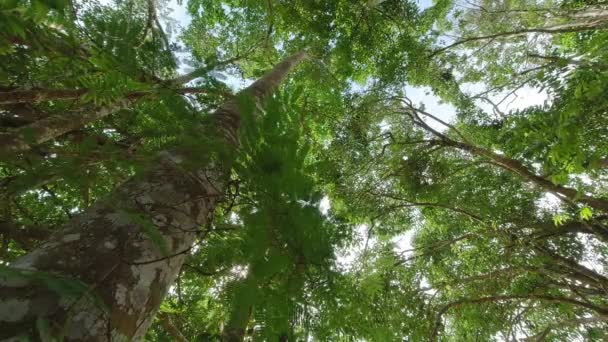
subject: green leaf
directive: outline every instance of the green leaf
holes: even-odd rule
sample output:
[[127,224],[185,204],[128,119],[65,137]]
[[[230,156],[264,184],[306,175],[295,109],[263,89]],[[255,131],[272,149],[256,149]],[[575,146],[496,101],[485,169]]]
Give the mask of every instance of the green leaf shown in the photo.
[[57,10],[63,10],[66,6],[67,8],[68,2],[70,0],[45,0],[45,2],[49,7],[54,9]]
[[553,216],[553,221],[556,226],[560,226],[564,224],[569,218],[567,215],[563,214],[557,214]]
[[47,15],[50,9],[48,5],[45,1],[37,0],[33,0],[31,4],[30,10],[33,17],[35,21],[42,21]]
[[579,217],[584,220],[589,220],[593,216],[593,212],[592,209],[587,206],[584,207],[579,210]]

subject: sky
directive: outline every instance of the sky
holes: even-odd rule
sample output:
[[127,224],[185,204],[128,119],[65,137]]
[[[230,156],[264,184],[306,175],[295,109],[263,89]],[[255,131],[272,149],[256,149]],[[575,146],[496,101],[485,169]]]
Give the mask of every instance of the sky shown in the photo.
[[[452,106],[441,102],[439,98],[433,95],[429,88],[408,86],[405,88],[407,96],[413,99],[415,103],[419,104],[423,103],[428,111],[445,121],[450,121],[455,115],[455,111]],[[181,0],[181,6],[177,0],[169,0],[166,7],[165,13],[161,14],[161,22],[168,32],[172,41],[176,41],[176,39],[179,35],[179,27],[184,28],[190,24],[191,18],[186,8],[187,0]],[[526,108],[532,105],[539,105],[544,103],[547,99],[547,93],[540,93],[536,90],[529,87],[524,87],[518,91],[502,103],[499,107],[503,112]],[[250,84],[253,80],[244,80],[233,75],[223,75],[227,77],[221,81],[224,82],[235,91],[244,88]],[[466,92],[473,94],[481,92],[484,86],[480,84],[468,84],[462,89]],[[421,9],[425,9],[433,5],[433,0],[415,0]],[[178,30],[167,30],[171,25],[167,25],[167,19],[178,24]],[[492,107],[488,104],[480,101],[478,105],[485,110],[492,112]],[[179,71],[185,73],[193,69],[182,62]],[[498,94],[489,97],[496,102],[500,101],[505,94]],[[433,122],[429,122],[435,129],[443,129],[440,124]],[[103,2],[108,2],[111,0],[103,0]],[[188,56],[181,56],[182,59]]]

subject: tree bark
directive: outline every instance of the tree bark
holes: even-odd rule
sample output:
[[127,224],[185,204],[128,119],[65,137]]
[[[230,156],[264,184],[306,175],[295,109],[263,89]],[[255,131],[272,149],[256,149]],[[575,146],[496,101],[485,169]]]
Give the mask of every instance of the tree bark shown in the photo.
[[251,318],[252,311],[253,309],[252,305],[241,303],[237,303],[236,307],[231,308],[233,311],[229,320],[223,330],[221,336],[222,342],[242,342],[245,338],[247,326]]
[[221,334],[221,340],[224,342],[242,342],[245,338],[247,326],[249,325],[258,294],[254,294],[258,287],[257,280],[250,264],[249,269],[245,278],[233,285],[236,289],[232,302],[230,314]]
[[[160,154],[156,165],[122,185],[106,200],[98,202],[69,222],[63,230],[54,234],[41,246],[13,262],[9,269],[0,269],[0,339],[8,339],[29,334],[36,334],[36,325],[47,324],[53,333],[61,335],[65,341],[123,341],[140,340],[144,335],[161,303],[201,230],[210,220],[216,205],[222,196],[225,180],[230,170],[230,162],[209,161],[205,165],[189,166],[187,151],[167,151]],[[227,146],[228,153],[235,151],[239,146],[238,132],[241,120],[237,99],[230,99],[211,118],[212,128],[217,131],[220,142]],[[239,96],[251,96],[258,104],[274,91],[290,70],[306,57],[306,52],[300,52],[279,63],[275,68],[243,91]],[[86,291],[72,291],[67,294],[61,289],[75,279],[83,283]],[[104,305],[92,299],[93,293]]]

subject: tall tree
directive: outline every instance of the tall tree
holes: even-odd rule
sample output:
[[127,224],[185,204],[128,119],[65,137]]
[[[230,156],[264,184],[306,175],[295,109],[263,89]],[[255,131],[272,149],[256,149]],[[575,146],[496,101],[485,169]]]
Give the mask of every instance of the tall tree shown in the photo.
[[[232,98],[211,116],[209,130],[200,130],[200,134],[215,134],[218,146],[224,145],[223,160],[209,157],[206,163],[199,164],[190,162],[192,150],[180,149],[162,152],[155,165],[118,188],[110,198],[95,204],[68,223],[66,227],[55,234],[41,246],[13,262],[5,272],[1,284],[2,291],[0,320],[3,339],[33,334],[36,326],[47,326],[52,334],[59,334],[67,340],[137,340],[144,335],[162,300],[179,271],[187,253],[195,242],[200,228],[208,224],[214,208],[222,196],[232,152],[238,147],[241,116],[238,100]],[[276,89],[288,72],[306,58],[306,52],[300,52],[280,63],[270,72],[240,93],[237,99],[246,99],[258,105]],[[56,284],[55,292],[49,289],[49,284]],[[73,291],[68,299],[63,291]]]
[[[117,0],[109,6],[90,1],[29,0],[0,3],[0,135],[17,144],[3,144],[0,162],[0,262],[43,265],[49,271],[1,268],[1,281],[12,282],[0,296],[9,307],[2,320],[29,315],[32,320],[1,326],[26,330],[44,340],[88,319],[76,309],[111,303],[107,321],[120,326],[145,325],[171,277],[175,279],[146,335],[145,340],[307,340],[427,341],[605,340],[607,328],[607,126],[605,120],[607,104],[606,10],[598,0],[437,1],[424,9],[414,0],[257,1],[233,0],[187,1],[191,21],[178,38],[164,0]],[[306,46],[315,59],[297,69],[284,89],[261,101],[231,95],[223,80],[234,88],[258,78],[281,56]],[[42,311],[59,296],[61,307],[53,314],[22,313],[29,299]],[[240,121],[225,115],[227,97],[240,111]],[[144,309],[126,313],[121,308],[147,299]],[[195,222],[190,216],[214,213]]]

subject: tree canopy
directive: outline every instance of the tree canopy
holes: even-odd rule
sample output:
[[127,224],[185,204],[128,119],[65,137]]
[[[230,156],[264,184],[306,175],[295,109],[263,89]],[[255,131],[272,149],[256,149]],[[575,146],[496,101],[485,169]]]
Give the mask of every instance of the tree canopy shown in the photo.
[[608,7],[601,0],[289,0],[8,0],[0,4],[0,340],[48,341],[119,340],[173,341],[605,341],[608,335]]

